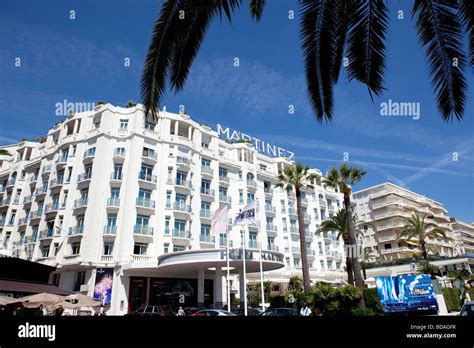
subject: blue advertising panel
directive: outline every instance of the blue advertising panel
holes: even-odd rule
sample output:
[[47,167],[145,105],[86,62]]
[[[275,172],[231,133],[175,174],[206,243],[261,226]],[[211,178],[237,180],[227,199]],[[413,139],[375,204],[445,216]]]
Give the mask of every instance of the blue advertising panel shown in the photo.
[[97,268],[96,273],[96,278],[95,282],[93,298],[102,301],[102,305],[110,305],[111,301],[112,292],[113,278],[114,268]]
[[384,312],[416,311],[419,310],[438,310],[438,305],[436,299],[432,282],[429,275],[423,274],[418,275],[392,276],[376,277],[376,285],[379,298],[381,303],[384,307]]

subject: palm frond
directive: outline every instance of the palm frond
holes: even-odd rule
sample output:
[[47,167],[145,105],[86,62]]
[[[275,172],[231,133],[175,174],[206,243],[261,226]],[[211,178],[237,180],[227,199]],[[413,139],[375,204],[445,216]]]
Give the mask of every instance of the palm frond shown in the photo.
[[466,28],[465,30],[468,36],[469,52],[468,56],[470,61],[471,69],[474,69],[474,2],[471,0],[460,0],[460,7],[459,11],[461,20],[463,24],[464,24]]
[[340,73],[344,51],[345,44],[347,35],[349,18],[350,8],[352,3],[344,0],[335,0],[335,22],[336,30],[335,28],[336,35],[335,39],[334,60],[332,75],[333,81],[337,83]]
[[[459,6],[457,0],[416,0],[413,9],[413,15],[416,16],[416,25],[421,45],[425,48],[429,63],[432,82],[437,98],[438,107],[445,121],[452,120],[454,115],[459,121],[462,119],[464,110],[465,103],[466,83],[463,72],[464,62],[465,57],[462,48],[462,37],[459,19],[456,15]],[[457,66],[452,62],[456,58],[458,61]]]
[[256,21],[260,21],[266,2],[266,0],[250,0],[249,4],[249,8],[252,18],[255,18]]
[[379,96],[385,88],[383,86],[384,82],[383,78],[385,67],[385,38],[387,29],[388,17],[388,8],[383,0],[364,0],[354,2],[351,11],[348,36],[347,54],[349,59],[348,74],[349,80],[355,79],[367,85],[369,92]]
[[334,41],[336,36],[335,13],[335,2],[328,0],[300,0],[301,11],[300,34],[305,64],[305,73],[307,82],[308,94],[311,105],[316,114],[316,118],[321,123],[323,120],[330,121],[333,115],[333,87],[334,83],[332,69],[334,62]]

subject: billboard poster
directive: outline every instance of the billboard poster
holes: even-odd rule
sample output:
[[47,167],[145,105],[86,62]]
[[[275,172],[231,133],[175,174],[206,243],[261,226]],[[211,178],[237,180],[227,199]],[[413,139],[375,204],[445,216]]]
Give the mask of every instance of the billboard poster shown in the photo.
[[376,285],[379,298],[381,303],[384,307],[384,312],[399,312],[406,311],[429,310],[438,310],[438,305],[436,299],[432,282],[429,275],[423,274],[417,275],[391,276],[376,277]]
[[96,276],[94,288],[94,293],[93,298],[102,301],[102,305],[110,305],[111,301],[112,292],[113,278],[114,268],[97,268],[96,272]]

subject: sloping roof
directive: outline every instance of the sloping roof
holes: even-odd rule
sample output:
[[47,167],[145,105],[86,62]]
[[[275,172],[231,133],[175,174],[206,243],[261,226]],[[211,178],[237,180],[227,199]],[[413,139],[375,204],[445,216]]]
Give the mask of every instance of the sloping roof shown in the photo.
[[35,294],[36,293],[48,293],[60,295],[67,295],[72,293],[62,289],[50,284],[42,283],[29,282],[25,282],[14,280],[10,280],[0,279],[0,291],[5,292],[19,292]]

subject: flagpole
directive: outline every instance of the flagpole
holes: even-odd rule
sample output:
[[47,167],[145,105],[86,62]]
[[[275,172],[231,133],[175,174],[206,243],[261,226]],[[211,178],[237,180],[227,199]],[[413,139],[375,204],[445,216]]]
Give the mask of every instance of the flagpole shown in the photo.
[[231,307],[230,292],[230,274],[229,255],[229,230],[227,224],[226,227],[226,254],[227,274],[227,309],[230,313],[232,309]]
[[246,229],[248,229],[248,225],[247,224],[245,229],[244,227],[243,234],[243,277],[242,282],[243,280],[244,298],[244,315],[247,316],[247,297],[246,278],[246,241],[245,237],[246,233]]
[[[260,227],[258,223],[257,224],[257,229],[258,227],[260,237],[259,250],[260,256],[260,260],[259,264],[260,268],[260,278],[261,296],[262,304],[261,302],[262,307],[262,311],[265,311],[265,307],[264,302],[265,304],[264,289],[264,282],[263,271],[262,250],[262,244],[263,244]],[[258,200],[256,200],[256,209],[257,223],[259,220],[258,217],[258,209],[259,203],[258,205]]]

